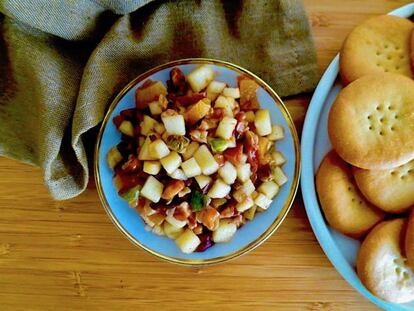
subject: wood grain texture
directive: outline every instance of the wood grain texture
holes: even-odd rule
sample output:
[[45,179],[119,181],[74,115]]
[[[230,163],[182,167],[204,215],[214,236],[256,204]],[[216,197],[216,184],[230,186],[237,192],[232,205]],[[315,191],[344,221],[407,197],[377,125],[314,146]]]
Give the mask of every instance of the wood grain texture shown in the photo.
[[[278,232],[256,250],[231,262],[210,267],[194,268],[182,267],[163,262],[135,247],[113,226],[100,204],[93,186],[77,199],[64,202],[52,201],[43,185],[40,170],[5,158],[0,159],[0,310],[7,310],[240,310],[376,310],[374,306],[352,289],[339,275],[322,252],[309,225],[299,194],[292,210]],[[409,1],[304,0],[309,15],[318,52],[318,60],[321,74],[338,50],[345,36],[354,26],[371,16],[387,12],[404,4]],[[299,96],[286,101],[297,125],[301,128],[310,96]]]

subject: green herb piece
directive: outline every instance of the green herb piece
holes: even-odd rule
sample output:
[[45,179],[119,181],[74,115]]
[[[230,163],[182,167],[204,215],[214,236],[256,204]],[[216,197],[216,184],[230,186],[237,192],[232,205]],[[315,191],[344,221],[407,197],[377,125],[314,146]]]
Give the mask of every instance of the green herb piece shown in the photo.
[[210,145],[213,152],[216,153],[220,153],[227,149],[228,145],[228,143],[225,139],[219,138],[214,138],[216,139],[211,139],[208,141]]
[[201,211],[205,205],[207,201],[208,198],[200,192],[198,191],[194,191],[191,198],[191,202],[190,202],[192,210],[195,212]]
[[124,200],[128,202],[128,203],[131,207],[135,207],[137,204],[141,187],[142,186],[138,185],[130,189],[124,193],[120,194],[120,195]]

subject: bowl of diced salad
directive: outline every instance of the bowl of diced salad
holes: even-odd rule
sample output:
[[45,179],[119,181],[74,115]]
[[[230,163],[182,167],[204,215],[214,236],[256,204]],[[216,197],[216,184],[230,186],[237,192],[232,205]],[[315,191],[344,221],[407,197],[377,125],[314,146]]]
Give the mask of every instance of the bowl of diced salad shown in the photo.
[[162,65],[148,71],[130,82],[116,97],[110,106],[102,124],[95,150],[95,177],[98,192],[104,208],[115,225],[130,241],[159,258],[175,263],[187,265],[203,265],[221,262],[237,257],[255,248],[267,239],[280,225],[289,211],[297,189],[300,172],[299,143],[295,127],[288,111],[279,97],[265,82],[252,73],[238,66],[223,61],[207,59],[184,59]]

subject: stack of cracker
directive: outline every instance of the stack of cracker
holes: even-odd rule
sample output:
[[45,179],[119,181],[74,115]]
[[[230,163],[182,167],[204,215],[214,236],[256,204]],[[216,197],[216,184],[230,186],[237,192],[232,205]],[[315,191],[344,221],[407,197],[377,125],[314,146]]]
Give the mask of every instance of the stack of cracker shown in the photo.
[[334,149],[325,156],[317,173],[316,184],[321,205],[328,223],[335,229],[351,237],[361,239],[362,243],[357,259],[356,269],[361,281],[372,293],[385,300],[398,303],[403,303],[414,300],[414,199],[414,85],[412,64],[414,63],[414,24],[407,19],[387,15],[372,18],[354,29],[347,38],[340,53],[340,73],[342,82],[346,85],[338,95],[330,111],[328,122],[329,136]]

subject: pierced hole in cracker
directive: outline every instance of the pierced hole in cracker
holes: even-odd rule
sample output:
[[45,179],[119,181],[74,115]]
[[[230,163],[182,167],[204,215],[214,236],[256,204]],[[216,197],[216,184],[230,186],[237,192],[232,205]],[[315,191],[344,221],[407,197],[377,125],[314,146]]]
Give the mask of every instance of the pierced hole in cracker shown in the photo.
[[387,68],[383,70],[386,72],[390,72],[389,71]]
[[388,48],[390,46],[388,44],[384,44],[384,48]]
[[390,128],[391,131],[394,131],[395,129],[392,125]]
[[406,57],[404,55],[400,55],[400,59],[404,59]]
[[406,271],[404,271],[403,274],[403,278],[404,280],[408,280],[409,278],[409,273]]
[[371,119],[371,115],[368,115],[367,118],[369,121]]
[[[376,54],[378,56],[381,54],[380,51],[377,51]],[[378,65],[378,64],[377,63],[377,65]]]
[[[395,270],[395,271],[398,275],[402,272],[400,267],[396,267]],[[394,261],[395,263],[395,260]]]
[[383,136],[385,134],[383,133],[385,132],[381,131],[380,130],[379,135]]
[[391,60],[392,58],[391,54],[390,56],[389,54],[387,57],[388,60]]
[[369,126],[369,130],[373,130],[373,127],[371,126]]
[[398,70],[400,69],[400,66],[395,66],[395,69]]
[[392,171],[389,173],[393,176],[396,174],[395,171]]

